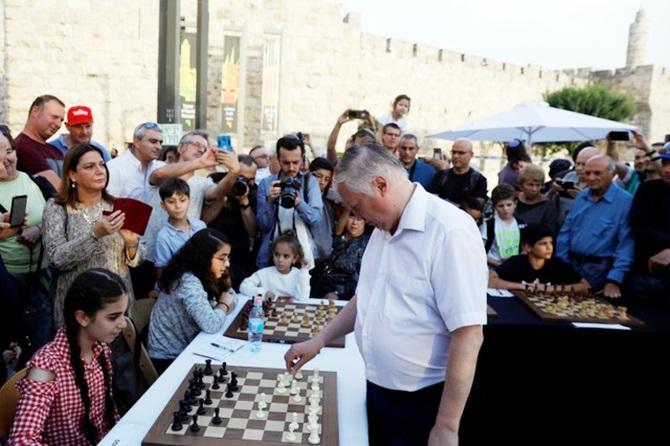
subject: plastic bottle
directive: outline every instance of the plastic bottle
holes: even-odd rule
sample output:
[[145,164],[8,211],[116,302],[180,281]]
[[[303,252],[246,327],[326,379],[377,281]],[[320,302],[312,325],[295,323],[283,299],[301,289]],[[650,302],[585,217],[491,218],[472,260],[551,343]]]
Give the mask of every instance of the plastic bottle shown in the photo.
[[249,315],[248,324],[248,335],[249,347],[251,352],[260,352],[262,341],[265,319],[262,304],[262,295],[257,295],[254,299],[254,305]]

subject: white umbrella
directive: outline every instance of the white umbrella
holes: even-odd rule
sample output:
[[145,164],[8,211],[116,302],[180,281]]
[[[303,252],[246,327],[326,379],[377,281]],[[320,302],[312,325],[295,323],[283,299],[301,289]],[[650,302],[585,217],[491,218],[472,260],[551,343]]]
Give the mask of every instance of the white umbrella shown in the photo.
[[532,102],[518,105],[509,110],[499,113],[475,122],[459,126],[453,129],[433,134],[428,137],[452,140],[460,138],[467,138],[471,140],[494,141],[508,141],[516,138],[524,140],[529,143],[575,141],[585,141],[605,138],[608,132],[613,131],[637,130],[636,126],[552,107],[545,102]]

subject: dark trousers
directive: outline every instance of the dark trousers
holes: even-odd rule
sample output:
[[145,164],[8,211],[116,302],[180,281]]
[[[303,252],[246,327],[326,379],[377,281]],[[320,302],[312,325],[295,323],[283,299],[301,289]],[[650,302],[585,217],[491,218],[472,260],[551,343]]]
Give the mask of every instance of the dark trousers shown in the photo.
[[147,298],[149,293],[153,290],[155,285],[157,276],[156,273],[156,269],[154,263],[147,261],[145,261],[136,267],[130,267],[129,269],[131,277],[131,284],[132,282],[134,296],[136,300]]
[[444,383],[439,383],[414,392],[409,392],[386,389],[367,381],[366,403],[368,419],[369,445],[374,446],[405,446],[426,445],[439,409]]

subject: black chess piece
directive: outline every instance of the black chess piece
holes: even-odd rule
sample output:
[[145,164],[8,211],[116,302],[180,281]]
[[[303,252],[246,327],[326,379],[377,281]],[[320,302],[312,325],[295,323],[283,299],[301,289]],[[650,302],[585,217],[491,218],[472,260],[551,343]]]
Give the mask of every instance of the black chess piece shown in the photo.
[[206,390],[206,395],[204,401],[205,404],[210,405],[212,404],[211,393],[210,389]]
[[220,383],[225,383],[226,379],[224,375],[224,372],[227,373],[223,368],[220,368],[219,371],[219,375],[217,379],[215,380],[218,381]]
[[191,394],[194,397],[199,397],[202,393],[202,389],[200,386],[197,382],[195,382],[190,386]]
[[204,406],[204,401],[203,399],[199,399],[199,406],[196,413],[199,415],[204,415],[206,412],[206,410]]
[[218,407],[214,409],[214,416],[211,421],[213,425],[218,425],[222,423],[222,420],[219,415],[219,409]]
[[220,370],[220,374],[222,374],[224,376],[228,375],[227,367],[227,363],[225,362],[223,362]]
[[197,432],[200,430],[200,426],[197,424],[198,416],[197,414],[196,414],[192,416],[192,421],[193,421],[189,428],[191,432]]
[[182,399],[179,403],[180,408],[178,412],[180,416],[180,420],[183,424],[188,422],[190,417],[189,418],[188,411],[190,410],[190,406],[184,401]]
[[171,426],[171,430],[174,431],[180,431],[183,427],[181,420],[181,415],[179,411],[173,413],[173,422]]
[[239,389],[237,378],[237,374],[235,372],[231,372],[231,380],[229,384],[231,388],[232,391],[238,391]]
[[210,388],[214,390],[216,390],[220,389],[220,384],[219,386],[218,378],[213,379],[213,380],[212,384]]
[[232,398],[233,396],[233,392],[229,383],[226,388],[225,398]]
[[205,364],[206,362],[206,366],[204,370],[204,375],[208,375],[206,376],[212,375],[211,359],[206,359]]

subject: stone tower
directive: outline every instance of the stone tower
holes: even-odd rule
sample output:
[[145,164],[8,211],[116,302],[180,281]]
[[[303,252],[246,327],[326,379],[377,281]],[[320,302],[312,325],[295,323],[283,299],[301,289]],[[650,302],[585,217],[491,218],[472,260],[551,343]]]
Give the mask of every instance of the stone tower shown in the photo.
[[637,12],[635,20],[630,26],[629,31],[629,38],[627,51],[626,68],[633,68],[640,65],[644,65],[647,41],[648,29],[648,25],[646,13],[642,8]]

